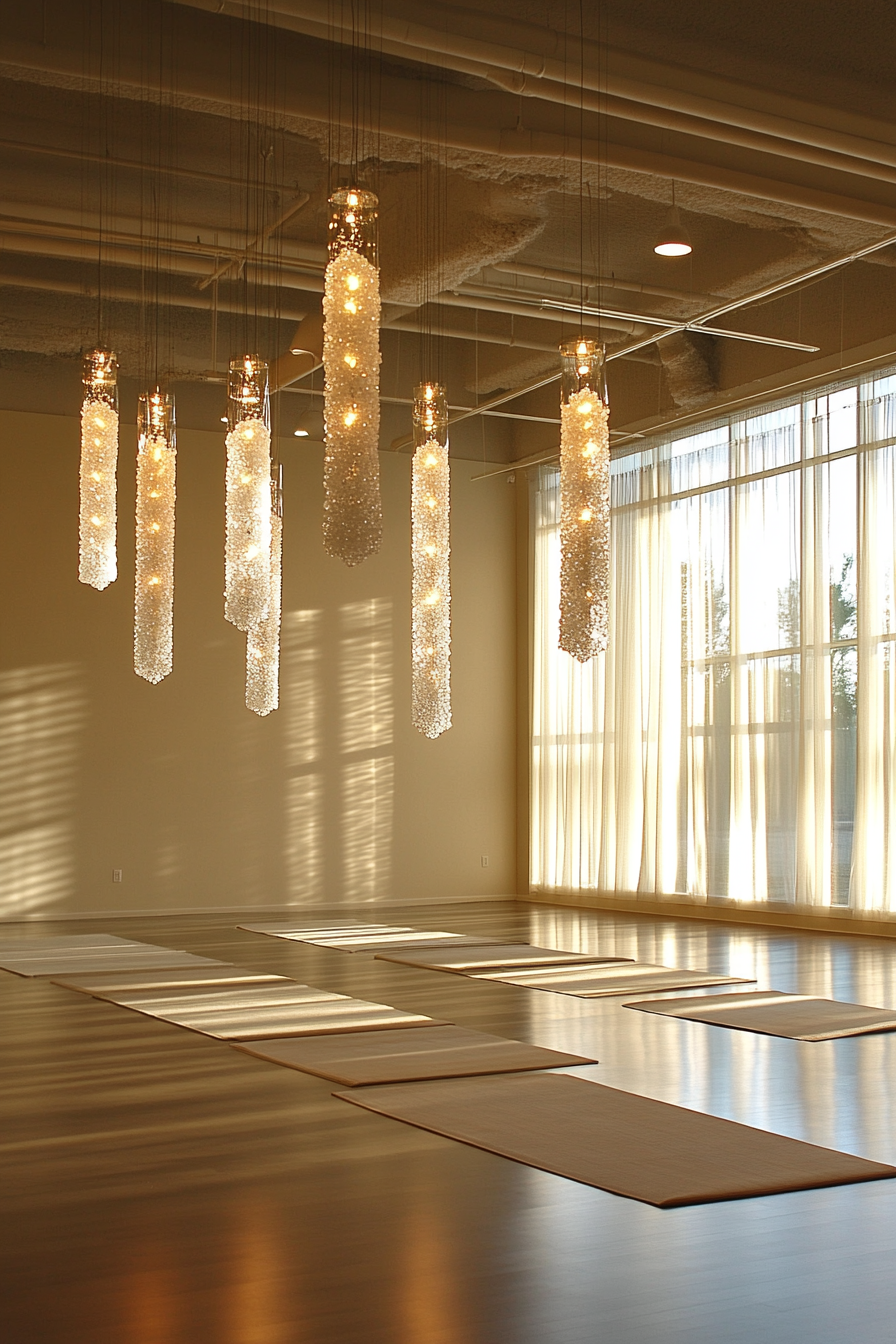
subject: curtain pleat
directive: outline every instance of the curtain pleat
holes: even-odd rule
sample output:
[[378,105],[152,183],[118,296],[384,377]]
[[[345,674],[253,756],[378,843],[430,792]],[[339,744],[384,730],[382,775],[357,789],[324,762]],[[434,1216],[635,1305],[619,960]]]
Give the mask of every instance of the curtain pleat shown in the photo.
[[886,370],[859,386],[822,389],[790,404],[698,430],[684,439],[647,441],[639,453],[613,461],[609,643],[607,653],[582,666],[558,649],[559,557],[559,475],[551,467],[538,470],[533,492],[535,551],[531,878],[534,889],[682,895],[695,902],[717,899],[896,910],[896,443],[896,374]]

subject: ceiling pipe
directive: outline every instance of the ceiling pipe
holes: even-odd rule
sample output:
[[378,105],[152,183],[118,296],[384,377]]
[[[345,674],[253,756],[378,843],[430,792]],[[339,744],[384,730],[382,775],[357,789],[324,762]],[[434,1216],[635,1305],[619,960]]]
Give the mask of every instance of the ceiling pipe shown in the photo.
[[218,266],[212,274],[198,283],[197,288],[202,290],[236,270],[239,275],[243,266],[266,241],[301,210],[311,197],[308,192],[302,192],[271,224],[257,234],[245,248],[240,258],[229,259]]
[[[78,149],[0,138],[0,150],[19,152],[29,156],[49,157],[74,160],[79,163],[97,163],[104,166],[157,176],[185,177],[191,180],[199,180],[223,186],[246,188],[245,179],[219,174],[196,168],[156,162],[144,162]],[[276,193],[292,191],[294,187],[271,183],[269,189]]]
[[[882,184],[805,164],[764,155],[768,167],[762,174],[751,170],[757,156],[751,150],[740,168],[712,162],[713,146],[707,141],[694,139],[688,150],[699,156],[701,146],[707,146],[708,160],[643,148],[640,143],[622,143],[628,123],[616,121],[611,141],[596,133],[582,142],[582,161],[590,166],[617,168],[736,193],[885,227],[896,228],[896,206],[891,204]],[[509,129],[508,95],[448,85],[448,128],[443,148],[520,160],[549,159],[555,174],[557,161],[570,161],[568,136],[552,129]],[[281,127],[289,131],[292,118],[351,128],[351,111],[332,108],[326,70],[307,69],[304,79],[292,82],[281,115]],[[188,72],[182,64],[177,81],[165,80],[151,91],[153,99],[163,92],[177,104],[229,118],[233,108],[214,68],[196,63]],[[49,73],[71,88],[102,93],[97,80],[84,76],[75,52],[21,41],[8,54],[17,70],[39,72],[44,81]],[[380,134],[419,144],[419,119],[407,111],[407,80],[383,74],[377,118]],[[150,96],[139,62],[123,57],[115,83],[119,96],[143,99]],[[195,9],[222,11],[219,0],[175,0]],[[631,131],[638,142],[640,126]],[[794,172],[804,180],[791,181]],[[862,191],[863,182],[869,190],[867,197]]]
[[[873,168],[896,169],[896,151],[890,125],[847,112],[840,113],[805,101],[671,63],[666,64],[536,25],[442,5],[438,29],[391,14],[370,15],[370,37],[383,53],[476,75],[517,95],[577,106],[584,91],[584,106],[600,113],[794,158],[810,156],[820,166],[843,168],[843,159],[854,161],[846,170],[894,181],[892,173],[878,173]],[[350,23],[335,13],[324,23],[317,0],[274,0],[265,10],[265,20],[322,40],[355,43]],[[195,8],[257,21],[259,12],[240,0],[176,0]],[[521,36],[530,46],[518,47]]]
[[[702,325],[734,311],[765,300],[852,263],[896,243],[896,233],[888,237],[799,273],[789,279],[772,284],[745,297],[717,307],[689,321],[610,352],[606,357],[607,361],[631,357],[636,351],[662,339],[676,330],[707,331]],[[489,399],[477,408],[458,417],[463,418],[499,406],[559,380],[561,374],[559,370],[551,374]],[[402,436],[392,441],[391,450],[398,451],[412,441],[410,436]],[[453,418],[449,415],[449,425]]]
[[[701,300],[708,303],[715,300],[717,296],[624,280],[612,276],[593,279],[586,282],[586,290],[597,288],[630,291],[651,296],[691,302]],[[492,263],[487,269],[565,284],[578,289],[581,283],[579,275],[566,271],[513,261]]]
[[[96,286],[85,285],[76,281],[0,273],[0,287],[67,294],[90,300],[96,299],[98,292]],[[214,311],[244,315],[246,310],[246,304],[220,298],[215,305],[211,300],[203,301],[196,293],[190,294],[166,294],[161,302],[162,307],[177,307],[207,313]],[[145,295],[139,290],[120,285],[102,285],[102,299],[139,304],[146,302]],[[276,316],[300,322],[306,315],[300,309],[281,309]]]

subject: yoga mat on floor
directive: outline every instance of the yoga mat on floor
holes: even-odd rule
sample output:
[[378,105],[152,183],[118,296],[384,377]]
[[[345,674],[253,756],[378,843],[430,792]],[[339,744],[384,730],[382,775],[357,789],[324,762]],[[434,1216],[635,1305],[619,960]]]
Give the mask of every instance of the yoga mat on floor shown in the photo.
[[97,972],[84,979],[54,978],[54,984],[99,998],[122,992],[145,990],[200,989],[204,986],[221,985],[297,983],[286,977],[234,967],[222,963],[220,967],[185,967],[181,969],[165,969],[138,971]]
[[305,938],[310,945],[352,952],[372,952],[387,951],[394,948],[400,951],[411,949],[475,947],[493,947],[506,946],[499,939],[438,932],[431,933],[410,931],[406,933],[397,933],[386,935],[354,935],[329,939]]
[[14,957],[8,953],[0,956],[0,968],[22,976],[37,976],[58,977],[68,974],[77,975],[107,970],[118,971],[170,967],[174,968],[219,966],[225,964],[212,959],[153,945],[133,943],[124,945],[109,946],[57,948]]
[[408,926],[399,926],[379,924],[337,924],[318,926],[299,926],[292,924],[245,924],[236,926],[241,930],[261,933],[269,936],[304,942],[316,938],[332,938],[355,935],[372,937],[376,935],[413,932]]
[[663,1208],[745,1198],[870,1180],[894,1178],[896,1168],[566,1075],[537,1073],[365,1088],[333,1095],[369,1110],[555,1174]]
[[446,1024],[424,1032],[397,1029],[386,1032],[254,1042],[250,1045],[233,1045],[239,1050],[271,1062],[320,1076],[350,1086],[532,1070],[598,1063],[596,1059],[569,1054]]
[[466,950],[437,951],[431,954],[379,953],[377,959],[415,967],[465,974],[485,968],[552,965],[585,962],[592,966],[596,961],[606,960],[558,950],[535,947],[525,944],[513,944],[472,947]]
[[108,994],[106,1000],[154,1018],[221,1039],[263,1039],[277,1036],[310,1035],[402,1027],[422,1027],[435,1024],[437,1019],[287,981],[285,986],[249,985],[239,989],[219,989],[173,995],[165,991],[155,994],[147,992]]
[[618,961],[614,962],[585,959],[585,964],[578,966],[494,971],[476,974],[474,978],[587,998],[699,987],[721,984],[745,984],[753,981],[719,974],[676,969],[642,963]]
[[24,953],[36,951],[47,951],[71,948],[88,948],[108,946],[146,946],[138,942],[113,935],[95,933],[91,934],[12,938],[5,937],[0,940],[0,958],[7,953]]
[[744,993],[638,1002],[622,1006],[663,1015],[709,1024],[806,1041],[817,1041],[896,1030],[896,1011],[801,995],[792,995],[770,991],[753,991]]

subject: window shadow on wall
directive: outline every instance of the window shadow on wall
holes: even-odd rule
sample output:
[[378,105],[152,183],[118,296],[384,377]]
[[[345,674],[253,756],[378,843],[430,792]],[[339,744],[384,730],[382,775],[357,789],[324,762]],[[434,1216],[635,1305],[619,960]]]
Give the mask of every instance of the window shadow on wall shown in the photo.
[[80,738],[87,708],[79,668],[71,663],[15,669],[0,673],[0,918],[14,918],[63,903],[75,888],[74,816]]
[[392,889],[394,767],[393,744],[393,616],[391,599],[374,598],[341,606],[334,613],[318,610],[292,611],[284,618],[281,685],[285,724],[285,868],[288,900],[299,903],[364,903],[388,899]]

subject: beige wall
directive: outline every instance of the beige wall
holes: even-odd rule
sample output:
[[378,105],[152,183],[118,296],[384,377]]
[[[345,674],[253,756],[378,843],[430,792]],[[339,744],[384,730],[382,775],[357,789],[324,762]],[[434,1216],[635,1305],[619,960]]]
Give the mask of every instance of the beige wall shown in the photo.
[[285,499],[284,615],[281,709],[262,721],[244,708],[244,637],[222,620],[223,448],[222,435],[193,430],[179,433],[174,674],[154,688],[132,673],[133,427],[125,427],[119,485],[119,579],[102,594],[77,582],[77,420],[55,416],[0,411],[3,600],[0,642],[0,918],[92,911],[406,901],[512,893],[516,886],[515,756],[515,493],[502,477],[474,484],[479,465],[457,460],[452,468],[453,698],[455,727],[433,744],[410,727],[408,457],[382,455],[385,531],[382,553],[354,571],[325,556],[320,540],[322,449],[290,439],[283,444]]

